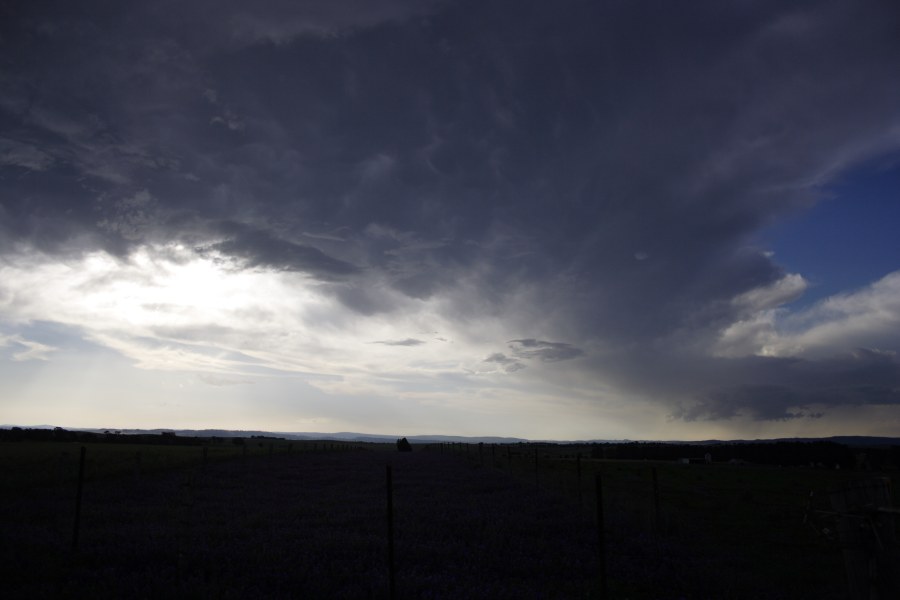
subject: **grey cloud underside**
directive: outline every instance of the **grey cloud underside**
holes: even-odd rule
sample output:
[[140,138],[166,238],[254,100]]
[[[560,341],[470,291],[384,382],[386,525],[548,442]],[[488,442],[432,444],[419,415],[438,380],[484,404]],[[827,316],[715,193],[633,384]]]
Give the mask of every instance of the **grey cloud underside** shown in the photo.
[[385,345],[390,346],[418,346],[426,343],[425,341],[413,338],[409,338],[401,340],[382,340],[373,342],[373,343]]
[[502,353],[495,353],[485,358],[483,362],[490,363],[494,363],[500,366],[506,373],[511,373],[525,369],[527,365],[514,358],[508,357]]
[[896,353],[859,349],[820,360],[766,357],[721,358],[713,359],[685,355],[680,356],[649,351],[637,355],[619,356],[604,365],[612,380],[652,397],[669,398],[674,408],[670,414],[671,418],[689,421],[720,420],[747,418],[759,421],[774,421],[817,417],[837,406],[880,406],[900,404],[900,358]]
[[530,338],[508,341],[507,345],[513,356],[508,356],[503,353],[493,353],[482,362],[498,364],[506,373],[511,373],[525,369],[527,365],[525,361],[536,360],[540,362],[549,363],[574,359],[585,355],[584,351],[568,343],[552,342]]
[[584,354],[583,350],[575,347],[568,343],[552,342],[528,338],[508,341],[508,345],[510,349],[516,357],[526,359],[535,359],[545,362],[554,362],[574,359]]
[[303,272],[321,279],[338,279],[357,273],[360,269],[349,263],[329,256],[316,247],[276,238],[269,232],[248,229],[242,226],[226,223],[221,230],[234,232],[233,237],[224,241],[214,243],[206,248],[199,249],[201,253],[212,250],[243,261],[248,267],[261,267],[279,270]]
[[[622,349],[623,360],[646,366],[642,352],[652,347],[654,367],[665,375],[688,349],[705,345],[743,314],[731,298],[784,276],[783,268],[750,242],[760,228],[815,203],[818,183],[865,158],[898,148],[900,80],[900,6],[891,1],[854,2],[650,3],[480,1],[476,2],[315,2],[148,3],[137,6],[20,3],[2,25],[0,76],[0,251],[19,240],[49,253],[100,247],[121,255],[146,242],[181,241],[254,267],[302,272],[332,285],[328,289],[345,307],[367,316],[397,309],[382,287],[412,299],[447,298],[448,313],[463,318],[477,311],[501,316],[525,289],[533,305],[521,320],[538,319],[561,344],[526,338],[510,341],[509,353],[490,360],[504,367],[576,358],[594,341]],[[700,360],[680,389],[700,400],[682,418],[726,418],[747,409],[774,419],[808,394],[782,391],[785,367],[748,370],[741,380],[719,381],[719,360]],[[628,363],[609,376],[638,389],[645,378]],[[900,386],[896,371],[887,370],[886,387]]]

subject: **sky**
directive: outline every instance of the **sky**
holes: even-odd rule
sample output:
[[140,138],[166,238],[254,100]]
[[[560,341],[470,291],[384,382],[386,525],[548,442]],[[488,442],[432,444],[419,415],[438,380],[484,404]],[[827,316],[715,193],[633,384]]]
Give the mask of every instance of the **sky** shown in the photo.
[[684,440],[900,434],[900,4],[892,0],[743,1],[329,0],[6,1],[0,3],[0,424],[127,428],[218,428],[251,430],[508,436],[560,440],[609,439]]

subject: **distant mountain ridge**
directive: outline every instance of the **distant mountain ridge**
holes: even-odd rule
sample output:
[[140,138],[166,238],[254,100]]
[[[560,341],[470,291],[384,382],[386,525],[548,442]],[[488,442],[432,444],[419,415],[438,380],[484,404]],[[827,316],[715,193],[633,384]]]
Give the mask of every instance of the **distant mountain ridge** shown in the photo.
[[[528,439],[494,436],[409,435],[395,435],[348,432],[323,433],[319,432],[277,432],[256,430],[190,429],[155,428],[151,429],[106,428],[62,427],[70,431],[80,431],[96,433],[117,432],[123,435],[158,435],[164,433],[173,433],[177,436],[190,437],[220,437],[224,438],[245,437],[276,437],[291,440],[324,440],[380,443],[391,442],[403,437],[412,443],[489,443],[502,444],[528,442]],[[55,429],[56,425],[0,425],[0,428],[20,427],[24,429]]]
[[[715,439],[698,441],[605,439],[575,440],[541,440],[513,437],[491,436],[461,436],[430,434],[414,435],[395,435],[348,432],[325,433],[319,432],[276,432],[257,430],[191,429],[173,429],[165,428],[143,429],[62,427],[71,431],[81,431],[97,433],[116,432],[126,435],[139,435],[173,433],[177,436],[192,437],[220,437],[224,438],[243,437],[275,437],[293,440],[325,440],[379,443],[392,442],[405,436],[411,443],[483,443],[500,444],[523,443],[587,444],[598,443],[616,444],[631,443],[653,443],[695,445],[699,446],[761,443],[826,441],[856,447],[900,446],[900,437],[870,436],[839,436],[803,438],[799,437],[745,440],[719,440]],[[32,425],[28,426],[3,424],[0,428],[7,429],[14,427],[20,427],[24,429],[54,429],[56,425]]]

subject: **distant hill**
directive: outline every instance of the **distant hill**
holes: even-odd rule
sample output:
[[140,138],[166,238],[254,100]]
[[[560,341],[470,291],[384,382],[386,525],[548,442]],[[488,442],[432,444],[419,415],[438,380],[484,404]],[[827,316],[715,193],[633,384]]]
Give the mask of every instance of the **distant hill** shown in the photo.
[[[405,436],[411,443],[492,443],[498,444],[528,442],[529,440],[521,438],[490,436],[409,435],[393,435],[350,432],[323,433],[319,432],[276,432],[257,430],[189,429],[170,429],[166,428],[144,429],[125,429],[110,427],[104,428],[62,427],[69,431],[78,431],[96,433],[117,432],[123,435],[159,435],[163,433],[172,433],[179,437],[226,438],[272,437],[293,440],[324,440],[381,443],[393,442]],[[0,425],[3,430],[18,427],[25,429],[38,429],[53,430],[55,425],[22,426],[17,425]]]
[[[597,439],[572,441],[548,440],[531,440],[524,438],[492,436],[460,436],[429,434],[413,435],[394,435],[347,432],[324,433],[320,432],[276,432],[257,430],[189,429],[169,429],[163,428],[145,429],[95,428],[62,427],[70,431],[81,431],[97,433],[118,432],[124,435],[159,435],[163,433],[172,433],[181,437],[219,437],[223,438],[244,437],[274,437],[292,440],[325,440],[379,443],[392,442],[404,436],[412,443],[420,444],[429,443],[479,443],[500,444],[523,443],[594,444],[619,444],[637,442],[700,446],[710,446],[728,444],[758,444],[785,442],[817,442],[826,441],[853,447],[881,447],[900,446],[900,437],[854,436],[837,436],[818,438],[784,438],[745,440],[710,440],[696,441]],[[55,425],[0,425],[3,430],[18,427],[25,429],[54,429]]]

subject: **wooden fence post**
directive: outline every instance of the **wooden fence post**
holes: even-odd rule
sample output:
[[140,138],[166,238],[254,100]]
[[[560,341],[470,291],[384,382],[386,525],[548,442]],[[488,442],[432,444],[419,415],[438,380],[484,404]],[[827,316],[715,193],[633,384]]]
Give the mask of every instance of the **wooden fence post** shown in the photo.
[[598,542],[599,556],[599,578],[600,576],[599,596],[600,600],[607,600],[608,596],[608,588],[606,562],[605,547],[605,533],[603,499],[602,475],[598,471],[595,475],[596,503],[596,511]]
[[654,518],[653,522],[655,531],[658,535],[661,529],[660,500],[660,492],[658,478],[657,467],[655,466],[651,467],[652,476],[654,513]]
[[393,500],[392,470],[390,465],[386,465],[386,472],[387,510],[388,548],[388,567],[389,589],[389,599],[394,600],[396,597],[396,581],[394,551],[394,533]]
[[584,510],[582,498],[582,462],[581,453],[579,452],[576,458],[576,487],[577,495],[579,503],[579,509]]
[[80,450],[79,468],[78,475],[75,509],[72,543],[72,552],[77,551],[79,541],[81,513],[82,500],[85,465],[86,446],[82,446]]
[[67,461],[68,453],[63,451],[59,455],[57,463],[57,485],[63,485],[66,479],[66,465]]
[[845,563],[851,600],[867,600],[900,597],[900,578],[897,567],[900,556],[893,515],[898,510],[892,508],[891,501],[890,481],[887,477],[851,482],[831,494],[831,506],[839,515],[837,527]]

